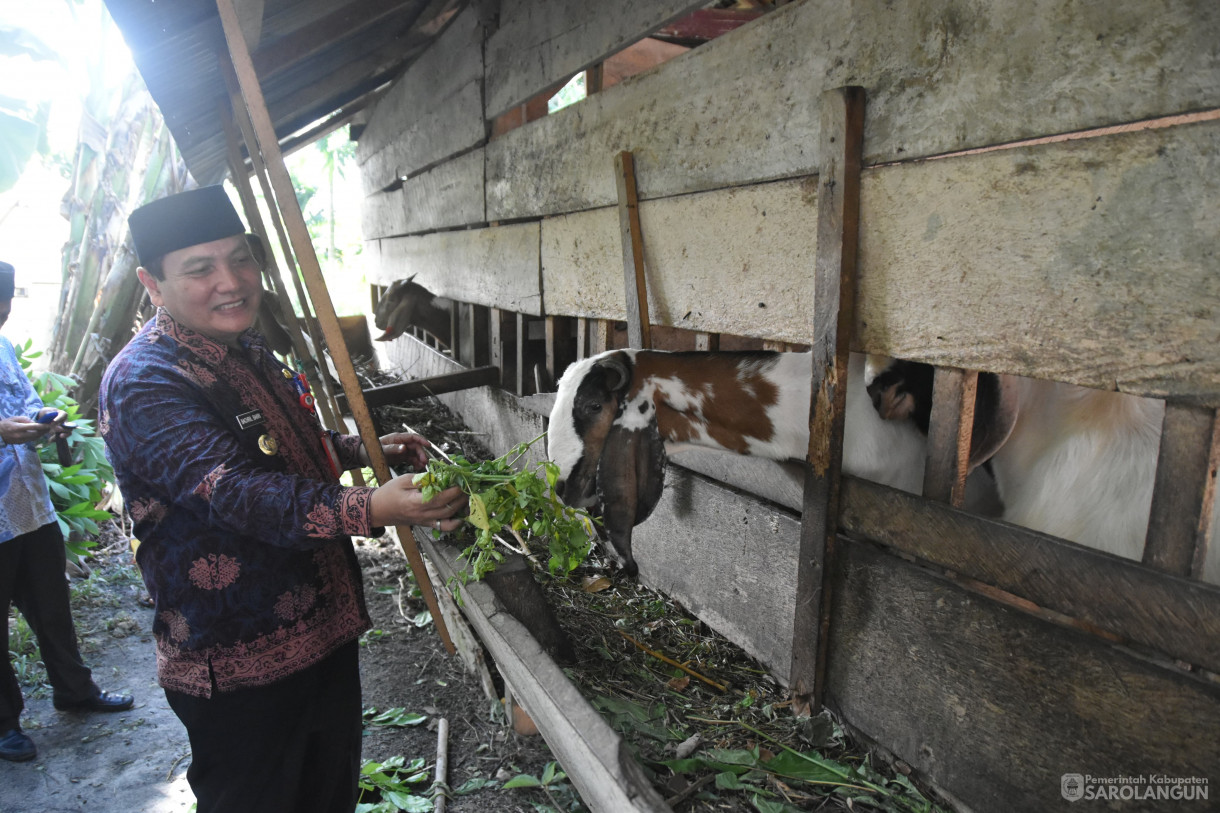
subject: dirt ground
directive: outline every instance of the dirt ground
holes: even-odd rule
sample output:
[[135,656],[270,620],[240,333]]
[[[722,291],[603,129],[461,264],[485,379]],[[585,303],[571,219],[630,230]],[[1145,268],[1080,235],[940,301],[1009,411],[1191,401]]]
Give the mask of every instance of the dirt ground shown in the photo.
[[[54,711],[48,688],[25,688],[26,708],[21,724],[39,748],[38,758],[25,764],[0,761],[0,813],[166,813],[191,810],[194,800],[185,776],[191,758],[186,734],[156,683],[154,648],[151,635],[152,610],[139,602],[144,593],[124,539],[111,529],[110,539],[91,561],[93,576],[75,583],[74,612],[83,655],[100,687],[135,694],[135,707],[127,713],[82,715]],[[581,809],[568,782],[553,783],[549,793],[535,789],[502,789],[503,781],[522,773],[540,777],[552,756],[540,736],[522,737],[506,727],[500,705],[489,700],[475,679],[465,673],[457,657],[447,655],[431,622],[416,626],[424,601],[410,596],[411,585],[403,555],[392,541],[361,540],[358,548],[374,630],[366,636],[360,655],[366,717],[395,708],[426,717],[426,722],[401,728],[366,724],[363,758],[382,763],[393,757],[422,758],[430,772],[437,756],[436,720],[448,719],[449,787],[483,787],[450,797],[447,808],[455,813],[533,811],[536,803],[554,805],[563,810]],[[431,780],[411,787],[425,797]]]

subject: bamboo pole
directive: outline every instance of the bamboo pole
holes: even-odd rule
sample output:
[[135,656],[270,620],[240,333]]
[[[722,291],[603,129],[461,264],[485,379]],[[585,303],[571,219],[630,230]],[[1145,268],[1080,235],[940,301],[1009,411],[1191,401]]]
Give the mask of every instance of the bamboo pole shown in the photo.
[[[265,157],[275,198],[268,198],[269,209],[273,200],[284,216],[292,243],[322,329],[328,340],[332,356],[373,469],[380,483],[389,482],[391,475],[341,331],[340,326],[300,209],[247,47],[243,38],[233,0],[216,0],[237,80],[253,126],[257,144],[249,143],[251,155],[260,150]],[[456,650],[448,631],[422,557],[409,528],[399,527],[399,539],[447,651],[452,655]]]

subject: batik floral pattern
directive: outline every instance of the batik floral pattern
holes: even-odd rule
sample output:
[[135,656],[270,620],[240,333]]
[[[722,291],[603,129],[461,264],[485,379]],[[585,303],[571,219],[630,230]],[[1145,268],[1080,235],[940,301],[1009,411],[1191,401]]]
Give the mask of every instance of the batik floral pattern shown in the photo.
[[226,588],[236,581],[241,569],[240,563],[234,558],[221,554],[210,554],[206,557],[199,559],[192,563],[189,573],[190,582],[198,588],[205,590],[217,590]]

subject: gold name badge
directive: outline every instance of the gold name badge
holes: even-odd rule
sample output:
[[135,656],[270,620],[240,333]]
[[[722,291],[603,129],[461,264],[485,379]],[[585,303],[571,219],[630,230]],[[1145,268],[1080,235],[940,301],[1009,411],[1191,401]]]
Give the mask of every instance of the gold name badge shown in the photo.
[[279,445],[277,440],[272,436],[268,434],[264,434],[258,438],[258,445],[261,451],[267,455],[273,455],[277,454]]

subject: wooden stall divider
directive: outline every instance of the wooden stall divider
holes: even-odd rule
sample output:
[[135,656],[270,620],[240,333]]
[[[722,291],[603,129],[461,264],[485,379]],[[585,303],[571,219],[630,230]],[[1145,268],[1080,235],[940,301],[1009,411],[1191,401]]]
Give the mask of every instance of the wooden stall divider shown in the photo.
[[652,347],[651,330],[644,262],[642,230],[640,223],[638,193],[632,152],[624,151],[615,156],[615,174],[617,186],[626,296],[627,319],[630,347],[648,349]]
[[591,327],[589,339],[589,355],[592,356],[603,352],[609,349],[612,324],[609,320],[601,319],[595,319]]
[[466,367],[481,367],[489,364],[488,307],[469,303],[457,303],[460,315],[458,332],[460,336],[458,343],[460,354],[456,356]]
[[1205,556],[1218,555],[1211,547],[1210,535],[1216,488],[1217,467],[1220,462],[1220,417],[1215,409],[1168,401],[1166,405],[1148,530],[1143,558],[1144,565],[1178,576],[1199,578]]
[[[241,30],[233,0],[217,0],[217,5],[238,85],[253,127],[255,140],[247,141],[247,150],[251,156],[260,152],[264,155],[274,195],[266,197],[272,213],[278,208],[284,216],[297,257],[336,367],[351,404],[351,410],[378,482],[387,483],[392,476],[381,447],[371,414],[366,405],[308,231],[280,150],[273,124]],[[450,655],[456,651],[445,623],[425,565],[410,527],[401,526],[397,529],[400,542],[443,643]]]
[[963,506],[971,442],[978,377],[978,372],[939,366],[935,372],[932,406],[928,434],[928,444],[923,491],[925,497],[959,507]]
[[552,390],[566,368],[579,357],[579,351],[572,338],[573,326],[573,317],[547,316],[545,320],[546,364],[547,373]]
[[830,614],[830,574],[836,541],[847,373],[854,309],[865,98],[863,87],[843,87],[821,94],[820,112],[817,239],[814,272],[813,356],[808,457],[809,469],[805,480],[798,560],[790,687],[796,713],[811,713],[821,708],[825,696]]

